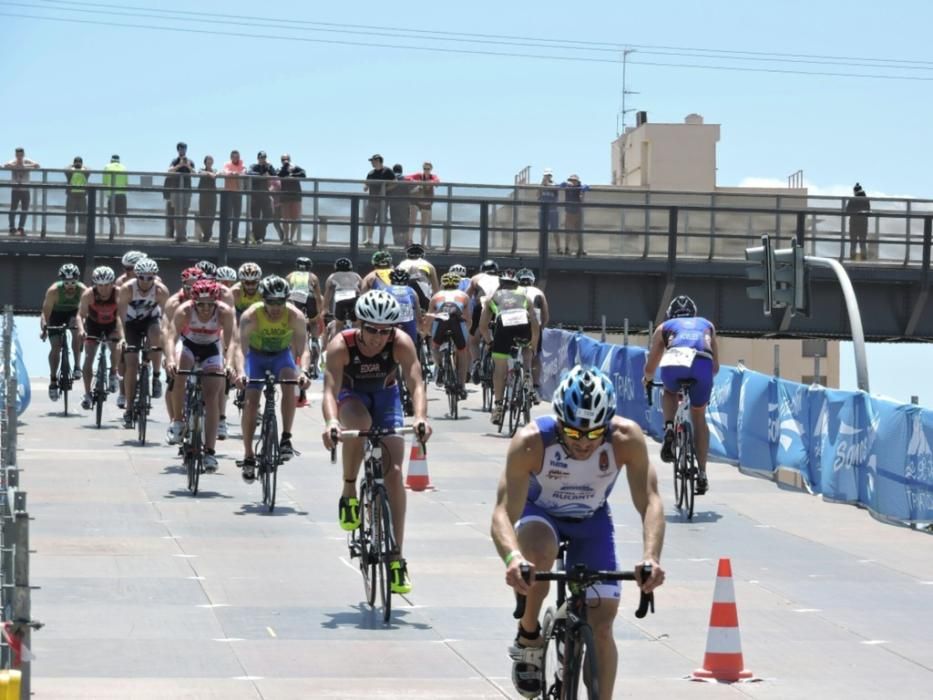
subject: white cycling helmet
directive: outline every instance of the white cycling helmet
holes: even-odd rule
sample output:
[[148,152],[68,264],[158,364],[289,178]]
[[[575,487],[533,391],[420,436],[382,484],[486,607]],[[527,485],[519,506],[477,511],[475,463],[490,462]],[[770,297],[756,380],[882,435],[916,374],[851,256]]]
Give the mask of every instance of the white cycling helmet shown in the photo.
[[156,261],[149,258],[142,258],[134,264],[134,271],[137,276],[142,275],[157,275],[159,272],[159,267]]
[[448,272],[454,274],[458,275],[463,278],[463,277],[467,277],[467,270],[465,266],[461,264],[455,264],[450,266]]
[[216,280],[219,282],[237,282],[237,272],[232,267],[226,266],[220,266],[216,272]]
[[91,280],[92,284],[97,285],[113,284],[116,278],[114,271],[110,267],[104,266],[96,267],[92,273]]
[[265,301],[278,300],[287,300],[290,292],[290,286],[286,280],[276,275],[270,275],[262,280],[259,286],[259,293]]
[[608,425],[616,411],[616,401],[615,390],[611,379],[604,373],[595,367],[585,367],[577,364],[563,378],[553,395],[552,405],[557,416],[565,425],[578,429],[589,430]]
[[147,257],[146,254],[140,251],[131,250],[125,253],[122,258],[121,263],[124,268],[127,269],[133,268],[139,260]]
[[355,307],[355,312],[357,319],[372,323],[389,325],[398,323],[401,316],[401,307],[394,296],[384,291],[378,290],[371,290],[362,295],[357,301]]
[[262,278],[262,271],[259,265],[253,262],[246,262],[239,267],[238,276],[240,281],[251,282],[259,282]]

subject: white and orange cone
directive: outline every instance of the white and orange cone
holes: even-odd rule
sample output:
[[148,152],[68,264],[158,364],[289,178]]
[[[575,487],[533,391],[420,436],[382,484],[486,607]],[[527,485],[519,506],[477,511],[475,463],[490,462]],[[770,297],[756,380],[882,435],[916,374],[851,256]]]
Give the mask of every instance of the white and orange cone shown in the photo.
[[423,491],[431,487],[426,456],[420,444],[417,440],[413,443],[411,450],[409,464],[406,480],[406,487],[413,491]]
[[731,682],[753,678],[752,672],[745,669],[742,652],[730,559],[722,558],[719,563],[710,618],[710,622],[703,667],[694,671],[692,675],[693,679],[725,681]]

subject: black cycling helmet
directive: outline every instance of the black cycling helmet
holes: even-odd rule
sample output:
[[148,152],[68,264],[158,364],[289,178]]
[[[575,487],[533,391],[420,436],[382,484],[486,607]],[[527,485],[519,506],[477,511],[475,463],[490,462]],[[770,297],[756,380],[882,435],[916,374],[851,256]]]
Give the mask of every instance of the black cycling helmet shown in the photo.
[[352,271],[353,267],[352,261],[346,257],[341,257],[336,260],[334,264],[334,269],[337,271]]
[[298,257],[295,262],[295,267],[297,271],[311,271],[313,264],[310,258],[306,257]]
[[371,257],[371,263],[374,267],[383,268],[391,267],[393,263],[392,254],[386,250],[376,250]]
[[409,259],[418,259],[424,257],[425,250],[423,246],[419,244],[411,244],[406,250],[407,255]]
[[487,273],[494,274],[498,273],[499,269],[498,265],[493,259],[489,259],[484,261],[480,267],[481,272]]
[[216,277],[217,267],[214,263],[207,260],[201,260],[194,266],[201,271],[204,277],[212,279]]
[[410,275],[408,271],[404,269],[395,268],[389,273],[390,281],[395,285],[407,285],[410,279]]
[[689,297],[685,295],[679,295],[672,300],[666,312],[666,319],[685,317],[695,317],[697,314],[697,309],[693,300]]
[[65,263],[59,268],[58,275],[59,279],[66,281],[78,281],[80,278],[80,270],[74,263]]

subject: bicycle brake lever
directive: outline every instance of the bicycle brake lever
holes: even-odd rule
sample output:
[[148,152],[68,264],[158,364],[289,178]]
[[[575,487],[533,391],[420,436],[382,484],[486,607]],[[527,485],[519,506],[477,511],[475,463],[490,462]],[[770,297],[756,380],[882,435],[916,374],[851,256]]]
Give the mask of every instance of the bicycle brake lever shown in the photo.
[[[654,596],[653,592],[647,593],[640,589],[640,596],[639,605],[635,613],[636,618],[641,619],[645,617],[649,609],[651,613],[655,613],[654,604]],[[643,580],[647,579],[651,575],[652,567],[649,565],[643,567],[641,571]]]
[[[526,605],[526,596],[516,592],[516,607],[513,613],[513,617],[516,619],[520,619],[524,616]],[[527,564],[521,564],[519,568],[523,580],[527,582],[530,580],[530,566]]]

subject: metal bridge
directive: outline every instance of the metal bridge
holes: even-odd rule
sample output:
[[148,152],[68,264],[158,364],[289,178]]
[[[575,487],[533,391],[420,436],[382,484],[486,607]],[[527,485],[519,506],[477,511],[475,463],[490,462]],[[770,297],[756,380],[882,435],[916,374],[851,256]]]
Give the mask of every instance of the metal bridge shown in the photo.
[[[851,260],[845,201],[838,198],[812,197],[793,189],[786,195],[763,194],[655,192],[598,187],[587,191],[579,229],[568,230],[567,203],[541,204],[537,186],[500,187],[447,184],[434,186],[428,258],[441,269],[458,262],[472,268],[489,256],[503,264],[533,268],[547,291],[554,323],[586,327],[621,327],[627,319],[635,332],[658,320],[673,294],[689,293],[722,334],[779,337],[850,337],[844,302],[834,278],[818,269],[811,274],[812,308],[808,318],[786,314],[763,317],[760,303],[747,299],[744,250],[768,233],[779,247],[796,238],[809,253],[843,261],[858,295],[867,340],[933,340],[933,311],[928,303],[933,200],[873,199],[869,217],[868,260]],[[92,180],[73,219],[73,235],[65,234],[68,199],[62,171],[39,171],[40,182],[29,183],[33,201],[24,236],[0,239],[0,303],[12,303],[19,313],[38,313],[43,293],[63,261],[79,262],[87,275],[96,264],[116,265],[128,248],[140,248],[159,261],[166,278],[173,281],[182,268],[203,257],[235,266],[250,259],[260,263],[266,272],[286,273],[297,255],[311,255],[322,277],[336,258],[348,255],[365,272],[372,249],[363,245],[368,207],[382,216],[373,236],[400,256],[409,236],[419,241],[422,228],[409,232],[403,213],[418,195],[415,191],[377,196],[365,194],[362,181],[304,179],[300,235],[293,246],[275,242],[275,215],[268,225],[269,237],[261,246],[232,241],[226,228],[232,197],[244,198],[239,242],[254,221],[249,215],[252,199],[268,192],[226,192],[219,176],[217,191],[167,190],[160,184],[165,173],[134,173],[123,192],[127,197],[126,236],[115,235],[107,209],[109,192]],[[183,215],[166,207],[166,196],[193,193],[191,210]],[[194,232],[197,218],[211,221],[213,237],[203,242]],[[0,208],[7,208],[12,184],[0,181]],[[199,215],[201,197],[213,198],[213,214]],[[183,222],[187,241],[176,241],[172,229]],[[585,256],[558,254],[558,247],[579,249]]]

